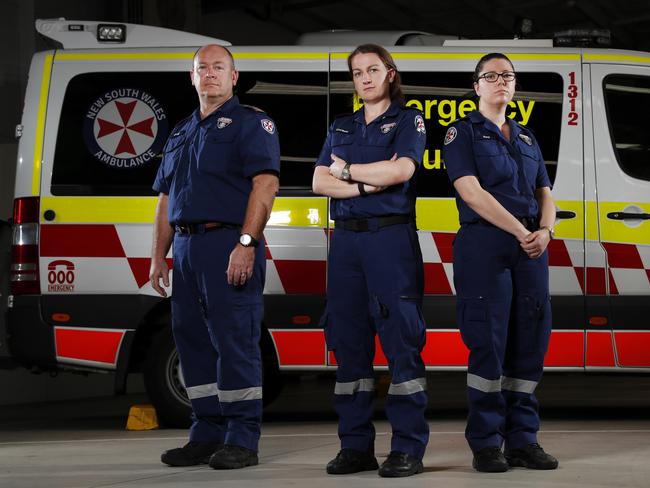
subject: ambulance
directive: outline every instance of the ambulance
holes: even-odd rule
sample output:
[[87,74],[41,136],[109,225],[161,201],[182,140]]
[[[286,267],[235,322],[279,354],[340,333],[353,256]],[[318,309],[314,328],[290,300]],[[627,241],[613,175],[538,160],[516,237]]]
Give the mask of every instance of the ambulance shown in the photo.
[[[115,373],[115,391],[123,391],[129,373],[143,372],[146,389],[162,421],[168,425],[186,425],[189,405],[170,329],[170,302],[155,294],[148,281],[153,216],[157,198],[151,188],[166,138],[174,126],[198,105],[188,74],[196,47],[211,42],[229,45],[226,41],[147,26],[58,19],[36,21],[36,30],[56,45],[50,50],[36,53],[32,59],[19,135],[6,324],[0,332],[0,340],[14,364],[42,371],[69,370]],[[549,371],[650,372],[650,134],[646,117],[650,112],[650,53],[553,46],[552,40],[446,41],[438,46],[408,45],[398,36],[388,44],[402,75],[407,104],[422,110],[429,142],[418,177],[417,221],[426,277],[424,308],[428,339],[422,355],[428,370],[465,370],[468,356],[456,323],[451,248],[459,218],[441,152],[446,126],[476,108],[471,75],[478,58],[491,51],[505,52],[516,66],[518,91],[506,115],[533,129],[542,148],[557,205],[556,238],[549,245],[553,330],[545,365]],[[281,189],[264,235],[267,264],[262,348],[267,402],[279,393],[283,373],[334,370],[337,365],[318,324],[325,300],[328,243],[333,223],[328,216],[328,198],[311,193],[312,168],[334,116],[357,109],[345,58],[354,46],[339,46],[333,42],[327,46],[231,47],[240,76],[236,91],[242,102],[262,108],[276,121],[281,144]],[[378,370],[386,370],[386,359],[378,345],[375,363]]]

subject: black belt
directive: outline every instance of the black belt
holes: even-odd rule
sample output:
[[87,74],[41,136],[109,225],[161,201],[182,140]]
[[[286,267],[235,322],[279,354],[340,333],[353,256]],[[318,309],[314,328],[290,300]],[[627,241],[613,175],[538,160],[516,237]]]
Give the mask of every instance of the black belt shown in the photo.
[[393,225],[414,222],[414,218],[409,215],[391,215],[389,216],[374,217],[365,219],[357,219],[335,220],[335,227],[338,228],[350,231],[359,232],[364,232],[381,228]]
[[[514,216],[528,231],[533,232],[539,229],[539,219],[535,217],[522,217]],[[478,218],[480,219],[466,223],[471,224],[478,224],[488,226],[497,227],[488,221],[484,219]]]
[[184,234],[202,234],[211,231],[221,229],[240,229],[241,225],[219,222],[207,222],[203,223],[179,223],[174,225],[174,228],[177,233]]

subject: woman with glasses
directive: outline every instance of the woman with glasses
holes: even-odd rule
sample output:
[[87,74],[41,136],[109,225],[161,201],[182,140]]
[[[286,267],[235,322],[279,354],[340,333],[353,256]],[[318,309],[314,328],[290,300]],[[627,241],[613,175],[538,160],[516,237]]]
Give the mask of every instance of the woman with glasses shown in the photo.
[[377,334],[388,361],[392,379],[386,400],[385,411],[393,430],[390,454],[378,470],[381,477],[404,477],[423,472],[422,460],[429,437],[429,430],[424,414],[427,403],[425,369],[420,354],[425,342],[425,326],[420,309],[423,292],[423,263],[415,225],[415,172],[422,160],[426,139],[423,117],[419,111],[405,107],[398,73],[391,55],[381,46],[366,44],[356,48],[348,57],[348,65],[356,93],[364,105],[353,114],[340,116],[332,123],[315,168],[313,180],[313,192],[331,197],[331,218],[336,222],[328,257],[327,307],[322,320],[328,346],[334,353],[338,366],[334,397],[335,408],[339,416],[340,453],[326,466],[328,474],[346,474],[379,468],[374,455],[375,430],[372,423],[374,388],[373,361]]
[[479,108],[450,126],[444,139],[443,158],[455,190],[461,226],[454,243],[454,281],[457,298],[457,319],[463,340],[470,351],[467,380],[469,409],[466,437],[474,456],[473,467],[481,472],[501,472],[515,466],[537,469],[556,469],[559,462],[541,448],[536,437],[539,427],[538,403],[533,391],[542,377],[544,355],[548,346],[551,328],[547,246],[553,235],[555,208],[542,154],[531,130],[506,117],[506,110],[515,92],[516,73],[511,62],[504,54],[492,53],[482,57],[476,66],[473,87],[479,99]]

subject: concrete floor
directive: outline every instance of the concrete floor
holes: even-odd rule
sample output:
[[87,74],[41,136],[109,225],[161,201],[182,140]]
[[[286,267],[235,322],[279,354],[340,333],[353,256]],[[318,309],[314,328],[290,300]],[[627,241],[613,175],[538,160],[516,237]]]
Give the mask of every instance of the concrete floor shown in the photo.
[[[330,378],[313,377],[291,382],[278,402],[267,409],[260,450],[260,466],[234,471],[215,471],[206,466],[187,468],[170,468],[159,463],[161,451],[186,443],[186,432],[182,430],[124,431],[125,415],[130,404],[146,401],[142,394],[82,401],[0,408],[0,487],[12,488],[136,487],[260,487],[318,487],[341,486],[348,488],[371,486],[509,487],[650,487],[650,377],[593,377],[585,381],[584,375],[545,378],[546,389],[540,392],[540,399],[551,406],[543,411],[543,423],[540,439],[543,446],[560,460],[560,469],[548,473],[518,469],[500,474],[482,474],[471,470],[471,459],[463,435],[465,413],[462,403],[462,388],[455,386],[444,396],[433,397],[428,415],[431,432],[430,443],[424,461],[426,473],[402,480],[384,480],[371,472],[345,476],[327,476],[323,466],[339,451],[335,420],[329,406]],[[389,451],[390,427],[384,419],[376,422],[377,434],[376,450],[380,462]],[[435,378],[436,385],[458,385],[459,374]],[[380,400],[376,417],[383,418]]]

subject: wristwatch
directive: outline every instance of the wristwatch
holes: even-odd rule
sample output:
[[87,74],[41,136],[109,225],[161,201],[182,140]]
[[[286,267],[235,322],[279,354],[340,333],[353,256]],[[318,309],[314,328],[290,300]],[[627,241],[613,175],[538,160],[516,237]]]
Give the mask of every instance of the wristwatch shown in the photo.
[[341,179],[345,181],[349,181],[351,179],[350,168],[350,163],[346,163],[341,173]]
[[245,233],[240,235],[239,239],[239,243],[244,247],[258,247],[259,243],[259,241],[252,237],[250,234]]
[[546,229],[549,233],[550,238],[552,241],[555,237],[554,230],[552,227],[544,226],[539,228],[542,229]]

